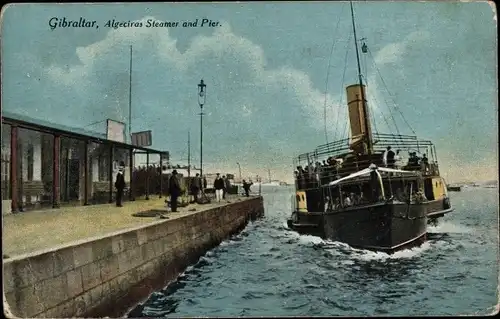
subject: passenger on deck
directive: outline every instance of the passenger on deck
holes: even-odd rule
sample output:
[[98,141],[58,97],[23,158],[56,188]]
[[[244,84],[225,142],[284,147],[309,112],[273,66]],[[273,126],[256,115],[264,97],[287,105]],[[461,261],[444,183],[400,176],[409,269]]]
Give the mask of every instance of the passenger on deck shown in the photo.
[[321,163],[320,162],[316,162],[316,163],[313,174],[314,182],[317,184],[321,184],[320,177],[322,171],[321,167]]
[[357,195],[355,193],[351,192],[350,195],[351,200],[351,204],[354,206],[359,205],[359,199]]
[[387,149],[386,162],[386,166],[389,168],[394,168],[395,166],[395,153],[391,150],[391,146],[388,146]]
[[327,164],[327,166],[325,168],[325,180],[326,178],[325,184],[330,182],[334,180],[334,167],[329,164]]
[[396,190],[395,197],[398,201],[404,202],[405,201],[405,197],[404,193],[402,189],[398,187]]
[[411,152],[409,153],[408,166],[411,168],[415,168],[413,167],[418,166],[418,159],[415,152]]
[[412,196],[415,201],[420,203],[426,201],[427,201],[427,199],[423,192],[419,190],[413,192]]
[[345,193],[344,206],[347,207],[352,206],[352,201],[350,197],[346,194]]
[[304,188],[308,188],[309,186],[309,177],[308,170],[309,170],[308,166],[305,166],[303,169],[302,174],[303,172],[303,178]]
[[387,161],[387,157],[388,151],[389,151],[391,147],[389,145],[385,151],[384,151],[382,160],[383,162],[383,166],[386,167],[387,167],[388,162]]
[[328,165],[332,167],[335,167],[336,163],[336,161],[333,157],[329,157],[327,160]]
[[331,211],[333,207],[331,206],[333,206],[331,200],[329,196],[327,196],[325,197],[324,212]]
[[418,166],[420,162],[421,158],[419,156],[418,157],[416,152],[415,151],[414,153],[416,166]]
[[428,159],[426,156],[426,154],[423,154],[423,156],[421,160],[421,167],[424,172],[427,172],[429,170],[429,166]]
[[340,202],[339,198],[335,198],[333,206],[333,210],[337,210],[337,209],[341,208]]
[[303,173],[302,168],[301,166],[297,166],[297,176],[296,174],[297,185],[299,189],[303,189],[304,184],[303,181]]
[[340,158],[339,159],[335,159],[336,163],[335,165],[335,169],[339,170],[340,169],[342,168],[344,161],[344,159]]
[[402,159],[400,155],[398,154],[400,154],[400,150],[398,150],[397,149],[396,154],[394,158],[395,164],[395,168],[400,169],[402,166]]

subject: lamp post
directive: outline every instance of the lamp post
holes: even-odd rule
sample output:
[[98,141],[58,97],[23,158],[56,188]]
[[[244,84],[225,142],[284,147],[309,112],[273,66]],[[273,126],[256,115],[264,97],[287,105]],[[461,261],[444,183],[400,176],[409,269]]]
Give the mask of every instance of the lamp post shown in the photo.
[[203,178],[203,123],[202,118],[204,114],[203,111],[203,105],[205,104],[206,98],[206,86],[202,78],[200,82],[198,85],[198,101],[200,108],[200,114],[199,112],[200,118],[200,177]]
[[241,175],[241,167],[239,162],[235,163],[238,165],[239,169],[239,182],[240,184],[242,180]]

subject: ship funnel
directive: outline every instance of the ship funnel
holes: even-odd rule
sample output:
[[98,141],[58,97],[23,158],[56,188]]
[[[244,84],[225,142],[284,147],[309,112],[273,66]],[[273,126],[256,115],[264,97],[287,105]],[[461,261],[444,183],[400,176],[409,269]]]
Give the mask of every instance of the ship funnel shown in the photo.
[[372,154],[372,134],[368,111],[366,105],[366,87],[358,84],[354,85],[351,85],[346,88],[347,94],[347,100],[351,132],[350,149],[360,154]]

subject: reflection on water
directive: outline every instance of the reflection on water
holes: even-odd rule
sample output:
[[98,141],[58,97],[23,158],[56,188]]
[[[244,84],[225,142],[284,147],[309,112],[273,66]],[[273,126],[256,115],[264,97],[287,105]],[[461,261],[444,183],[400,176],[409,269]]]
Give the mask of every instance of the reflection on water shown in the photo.
[[342,243],[323,240],[317,237],[297,234],[286,227],[286,219],[289,215],[289,200],[292,188],[275,188],[264,192],[266,214],[265,218],[248,225],[242,233],[227,240],[201,258],[197,264],[191,266],[173,283],[164,289],[153,294],[143,305],[139,305],[129,313],[129,317],[200,316],[282,316],[321,315],[325,316],[346,315],[447,315],[491,313],[493,305],[497,302],[498,268],[498,198],[496,190],[482,189],[452,194],[452,201],[457,210],[444,218],[439,225],[429,227],[428,241],[419,247],[398,252],[392,255],[352,248]]

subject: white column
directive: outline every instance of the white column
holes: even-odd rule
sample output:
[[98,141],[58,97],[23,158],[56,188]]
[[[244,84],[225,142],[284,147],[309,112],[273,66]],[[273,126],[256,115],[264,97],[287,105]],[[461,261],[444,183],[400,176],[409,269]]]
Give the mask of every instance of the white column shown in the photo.
[[95,156],[93,156],[92,159],[92,182],[97,182],[99,179],[99,167],[98,158]]
[[23,181],[27,181],[28,177],[28,145],[27,143],[23,143],[22,148],[22,153],[21,151],[22,157],[22,179]]
[[130,183],[130,167],[128,166],[126,166],[124,170],[124,177],[125,181],[128,185],[126,186],[130,187],[131,186],[127,183]]
[[115,161],[114,160],[111,164],[113,167],[111,179],[114,182],[116,179],[116,177],[118,173],[118,163]]
[[42,179],[41,171],[42,167],[41,146],[41,135],[37,133],[36,138],[32,139],[33,145],[33,180],[36,181],[41,181]]

